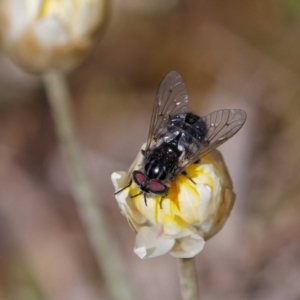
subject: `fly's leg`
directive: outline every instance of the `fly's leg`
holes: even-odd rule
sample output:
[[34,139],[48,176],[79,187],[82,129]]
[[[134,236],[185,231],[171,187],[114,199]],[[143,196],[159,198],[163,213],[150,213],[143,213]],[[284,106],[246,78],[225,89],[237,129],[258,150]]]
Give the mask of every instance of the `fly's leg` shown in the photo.
[[194,181],[186,171],[182,171],[184,172],[180,173],[187,177],[190,181],[196,185],[195,181]]
[[167,196],[165,195],[163,195],[160,200],[160,204],[158,205],[160,205],[160,209],[162,209],[162,203],[163,199]]
[[130,198],[134,198],[142,194],[144,192],[141,192],[133,196],[130,196]]
[[144,200],[146,207],[147,205],[146,193],[144,193]]
[[198,159],[198,160],[193,163],[195,164],[199,164],[201,161],[201,159]]
[[128,185],[114,193],[114,195],[116,195],[123,191],[124,190],[131,186],[132,182],[132,179],[131,179]]

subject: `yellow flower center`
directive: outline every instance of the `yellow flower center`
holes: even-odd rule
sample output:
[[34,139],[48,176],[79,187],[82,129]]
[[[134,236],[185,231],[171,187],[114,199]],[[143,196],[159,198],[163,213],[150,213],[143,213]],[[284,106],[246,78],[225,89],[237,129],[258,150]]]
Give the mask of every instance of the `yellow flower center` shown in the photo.
[[[201,197],[197,189],[197,184],[203,184],[213,192],[214,186],[212,177],[201,168],[201,164],[194,164],[185,169],[189,176],[195,183],[194,183],[184,175],[180,174],[171,182],[168,193],[162,200],[162,195],[156,196],[152,196],[146,195],[147,205],[145,203],[143,194],[140,195],[133,198],[134,203],[136,207],[140,212],[143,215],[150,221],[155,224],[163,224],[165,232],[176,232],[175,228],[182,228],[198,222],[199,222],[199,213]],[[138,186],[134,182],[130,189],[130,195],[135,196],[141,192]]]
[[66,9],[70,7],[75,11],[79,11],[81,7],[83,4],[92,6],[98,3],[96,2],[100,0],[68,0],[70,1],[62,0],[44,0],[41,5],[40,10],[38,17],[38,18],[42,18],[51,15],[61,15],[63,11],[68,10]]
[[[62,2],[61,0],[44,0],[42,3],[40,10],[39,17],[40,18],[42,18],[49,15],[54,14],[59,14],[60,10],[61,10]],[[76,0],[72,2],[78,2],[78,0]]]

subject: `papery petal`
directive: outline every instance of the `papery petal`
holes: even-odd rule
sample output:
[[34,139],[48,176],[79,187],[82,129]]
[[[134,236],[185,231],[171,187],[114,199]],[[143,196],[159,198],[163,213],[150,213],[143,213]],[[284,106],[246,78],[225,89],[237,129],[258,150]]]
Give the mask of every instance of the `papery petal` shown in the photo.
[[204,234],[205,241],[209,239],[220,231],[223,227],[228,218],[229,217],[235,201],[236,196],[234,192],[230,189],[226,189],[224,197],[222,203],[221,202],[219,208],[216,213],[213,225],[211,226],[211,230]]
[[129,177],[127,173],[122,171],[117,171],[119,172],[113,172],[111,176],[111,178],[115,191],[117,191],[121,188],[127,185],[128,185],[128,177]]
[[[141,214],[137,209],[129,195],[130,188],[128,188],[115,195],[115,197],[117,201],[122,213],[127,219],[130,224],[135,230],[136,231],[141,224],[145,224],[147,221],[146,217]],[[115,172],[111,175],[111,179],[115,189],[115,191],[117,191],[123,188],[128,185],[128,177],[127,173],[123,172]]]
[[178,175],[176,182],[179,191],[178,196],[179,207],[180,211],[180,215],[184,221],[190,224],[191,224],[198,221],[199,219],[199,214],[198,214],[200,202],[200,198],[195,186],[195,184],[191,182],[188,178],[182,175]]
[[149,227],[142,227],[139,231],[136,238],[136,242],[134,250],[135,254],[137,254],[141,259],[159,256],[168,253],[173,247],[175,243],[175,239],[167,236],[163,234],[163,227],[160,225]]
[[199,215],[200,222],[206,218],[208,212],[211,207],[210,206],[212,201],[211,196],[212,198],[212,192],[210,187],[203,184],[199,184],[196,186],[197,192],[198,192],[200,196]]
[[[111,180],[113,184],[115,191],[116,192],[128,185],[128,176],[126,172],[119,171],[121,172],[113,172],[111,176]],[[116,198],[119,203],[121,203],[125,204],[126,202],[126,198],[128,197],[129,189],[130,188],[126,189],[120,193],[115,195]]]
[[173,256],[179,258],[189,258],[193,257],[203,250],[205,243],[204,239],[198,234],[193,234],[193,235],[181,239],[177,241],[176,246],[174,247],[170,253]]
[[[198,187],[197,187],[203,201],[202,203],[200,200],[200,206],[199,210],[200,220],[199,224],[202,231],[207,232],[210,230],[213,225],[216,214],[219,208],[220,203],[223,199],[223,195],[220,190],[220,181],[214,175],[215,179],[213,189],[210,193],[210,196],[209,195],[208,191],[210,190],[210,187],[204,185],[205,189],[199,185]],[[208,197],[210,197],[210,199],[208,201]]]
[[185,222],[182,218],[176,215],[174,217],[169,215],[165,214],[163,222],[164,234],[171,236],[175,238],[184,238],[182,237],[193,235],[191,234],[196,233],[196,229],[191,226]]
[[[29,19],[28,12],[26,12],[26,6],[24,2],[20,0],[10,0],[12,1],[6,3],[6,6],[5,8],[9,14],[11,19],[9,23],[10,26],[7,28],[7,32],[6,37],[7,37],[11,40],[14,40],[20,37],[20,36],[23,32],[29,22]],[[5,3],[2,3],[2,5],[5,5]]]
[[[142,193],[141,195],[133,198],[133,200],[138,211],[143,215],[151,222],[154,224],[158,223],[157,222],[157,213],[158,215],[160,209],[159,204],[159,197],[147,196],[146,200],[147,202],[147,206],[145,203],[144,196]],[[132,195],[134,195],[140,192],[141,191],[137,188],[132,187],[131,190]]]
[[209,164],[205,165],[201,164],[202,165],[194,164],[193,164],[186,169],[186,171],[196,184],[204,184],[209,186],[213,186],[213,180],[211,176],[214,172],[214,170],[213,166]]
[[70,37],[63,27],[58,18],[54,16],[49,16],[49,17],[42,19],[35,24],[37,25],[33,27],[33,30],[37,39],[42,47],[51,47],[60,45],[64,45],[68,43]]

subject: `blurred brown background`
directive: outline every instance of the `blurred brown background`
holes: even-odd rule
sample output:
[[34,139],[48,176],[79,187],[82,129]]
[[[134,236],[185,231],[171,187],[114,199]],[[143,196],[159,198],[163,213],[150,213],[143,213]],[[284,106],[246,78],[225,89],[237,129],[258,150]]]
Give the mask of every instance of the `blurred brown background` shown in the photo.
[[[89,172],[100,194],[99,201],[106,214],[114,238],[122,253],[128,276],[138,300],[162,299],[179,300],[180,296],[176,259],[166,256],[142,261],[132,251],[135,237],[120,214],[113,196],[110,174],[117,170],[127,170],[147,136],[153,102],[159,82],[168,71],[175,70],[182,75],[190,95],[190,110],[202,115],[221,108],[240,108],[246,110],[248,117],[245,127],[220,149],[224,155],[234,183],[237,199],[231,216],[224,229],[206,245],[204,251],[197,256],[197,266],[202,299],[217,300],[253,299],[262,300],[300,299],[300,183],[300,137],[300,2],[296,0],[241,1],[237,0],[184,1],[176,0],[116,0],[112,3],[110,20],[105,34],[86,61],[68,77],[74,99],[80,136]],[[101,273],[97,268],[69,191],[69,184],[55,134],[43,87],[40,78],[24,73],[4,56],[0,56],[0,287],[0,300],[84,300],[109,299]]]

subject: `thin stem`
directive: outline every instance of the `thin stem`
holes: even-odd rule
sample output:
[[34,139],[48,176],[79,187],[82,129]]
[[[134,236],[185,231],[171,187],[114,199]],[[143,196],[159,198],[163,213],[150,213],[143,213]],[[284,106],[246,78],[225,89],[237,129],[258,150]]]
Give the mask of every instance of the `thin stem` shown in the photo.
[[184,300],[199,300],[197,281],[197,275],[196,271],[195,262],[193,258],[180,258],[178,261],[181,290],[182,298]]
[[65,77],[60,72],[52,71],[43,75],[43,79],[47,94],[52,113],[56,131],[65,160],[66,165],[71,179],[71,188],[73,196],[77,206],[78,213],[81,219],[97,262],[105,278],[107,287],[113,300],[133,300],[134,298],[127,282],[128,277],[125,273],[125,269],[116,245],[112,240],[104,215],[98,203],[99,199],[88,178],[80,148],[76,132],[74,114],[71,97]]

